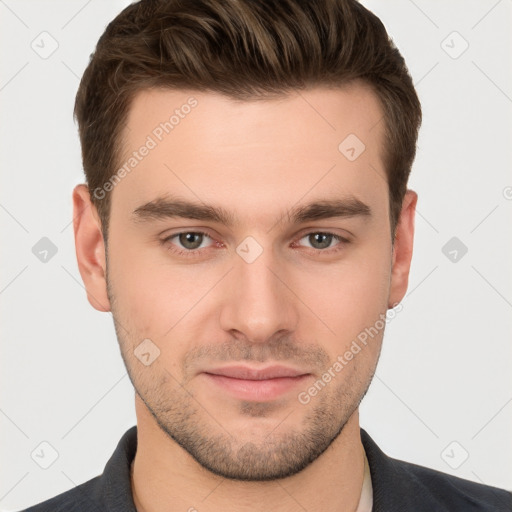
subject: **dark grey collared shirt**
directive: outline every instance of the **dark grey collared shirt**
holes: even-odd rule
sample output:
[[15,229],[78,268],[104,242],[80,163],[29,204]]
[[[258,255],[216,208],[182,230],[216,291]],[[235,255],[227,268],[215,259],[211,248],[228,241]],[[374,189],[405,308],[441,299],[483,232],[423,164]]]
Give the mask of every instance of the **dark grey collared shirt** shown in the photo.
[[[373,491],[373,512],[512,512],[512,493],[507,491],[457,478],[428,468],[390,458],[383,453],[367,433],[361,428],[361,437],[370,468]],[[123,435],[116,449],[106,465],[103,474],[61,494],[25,510],[24,512],[136,512],[131,491],[130,468],[137,449],[137,427],[133,426]],[[236,511],[236,503],[232,508]]]

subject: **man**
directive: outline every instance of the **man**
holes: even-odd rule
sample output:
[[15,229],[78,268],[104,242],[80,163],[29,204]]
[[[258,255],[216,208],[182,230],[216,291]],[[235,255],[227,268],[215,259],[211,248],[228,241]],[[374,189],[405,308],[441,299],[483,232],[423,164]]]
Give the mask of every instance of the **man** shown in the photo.
[[355,1],[173,0],[132,3],[105,29],[80,85],[75,106],[87,183],[74,189],[76,257],[91,306],[112,313],[122,356],[136,392],[137,426],[125,433],[102,475],[27,510],[31,511],[292,511],[481,511],[512,510],[512,494],[386,457],[359,424],[358,407],[370,384],[379,357],[388,310],[398,306],[406,292],[412,254],[416,193],[406,188],[421,119],[420,105],[404,62],[379,20]]

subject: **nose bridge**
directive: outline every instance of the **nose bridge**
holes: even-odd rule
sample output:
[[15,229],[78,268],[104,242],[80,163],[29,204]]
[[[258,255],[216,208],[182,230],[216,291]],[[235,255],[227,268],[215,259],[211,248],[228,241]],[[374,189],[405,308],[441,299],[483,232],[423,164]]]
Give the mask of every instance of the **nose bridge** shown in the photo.
[[246,240],[237,247],[237,255],[234,259],[234,268],[230,276],[233,284],[232,291],[225,301],[221,317],[222,327],[226,330],[235,330],[241,332],[252,342],[264,342],[277,332],[282,330],[294,331],[297,320],[297,316],[291,295],[287,288],[276,275],[280,274],[280,266],[271,248],[257,247],[253,240]]

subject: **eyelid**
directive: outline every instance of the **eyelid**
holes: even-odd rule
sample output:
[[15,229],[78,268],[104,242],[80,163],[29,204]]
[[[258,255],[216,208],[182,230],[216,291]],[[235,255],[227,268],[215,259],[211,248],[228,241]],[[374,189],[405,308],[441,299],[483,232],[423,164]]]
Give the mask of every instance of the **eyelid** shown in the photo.
[[[172,239],[181,235],[186,234],[199,234],[210,239],[213,243],[220,243],[209,233],[201,229],[193,229],[189,230],[184,230],[173,233],[166,236],[160,241],[164,244],[168,242]],[[193,250],[187,250],[185,251],[191,253],[193,252],[197,252],[202,249],[195,249]]]
[[158,237],[164,236],[160,239],[163,242],[179,235],[192,233],[195,234],[201,234],[206,236],[215,241],[215,237],[209,229],[204,227],[193,227],[189,228],[183,227],[176,231],[171,230],[167,230],[164,232],[162,232],[166,234],[159,233]]

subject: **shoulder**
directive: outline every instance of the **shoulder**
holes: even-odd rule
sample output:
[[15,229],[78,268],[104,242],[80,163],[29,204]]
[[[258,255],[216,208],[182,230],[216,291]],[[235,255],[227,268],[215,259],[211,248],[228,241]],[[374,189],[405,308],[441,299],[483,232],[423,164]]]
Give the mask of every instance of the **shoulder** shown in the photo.
[[474,482],[457,477],[429,468],[392,458],[385,454],[365,431],[361,428],[361,437],[369,463],[373,489],[374,511],[405,510],[413,510],[417,512],[455,512],[512,512],[512,493],[506,490]]
[[49,499],[18,512],[101,512],[106,510],[101,501],[101,497],[99,492],[100,475],[71,489]]
[[393,463],[405,474],[409,476],[414,485],[415,491],[429,496],[450,511],[457,510],[467,512],[480,511],[499,512],[512,511],[512,493],[506,490],[470,481],[429,468],[406,462],[393,459]]
[[133,426],[125,432],[107,463],[102,474],[91,479],[65,492],[18,512],[102,512],[107,511],[136,512],[131,493],[130,466],[135,456],[137,445],[137,427]]

